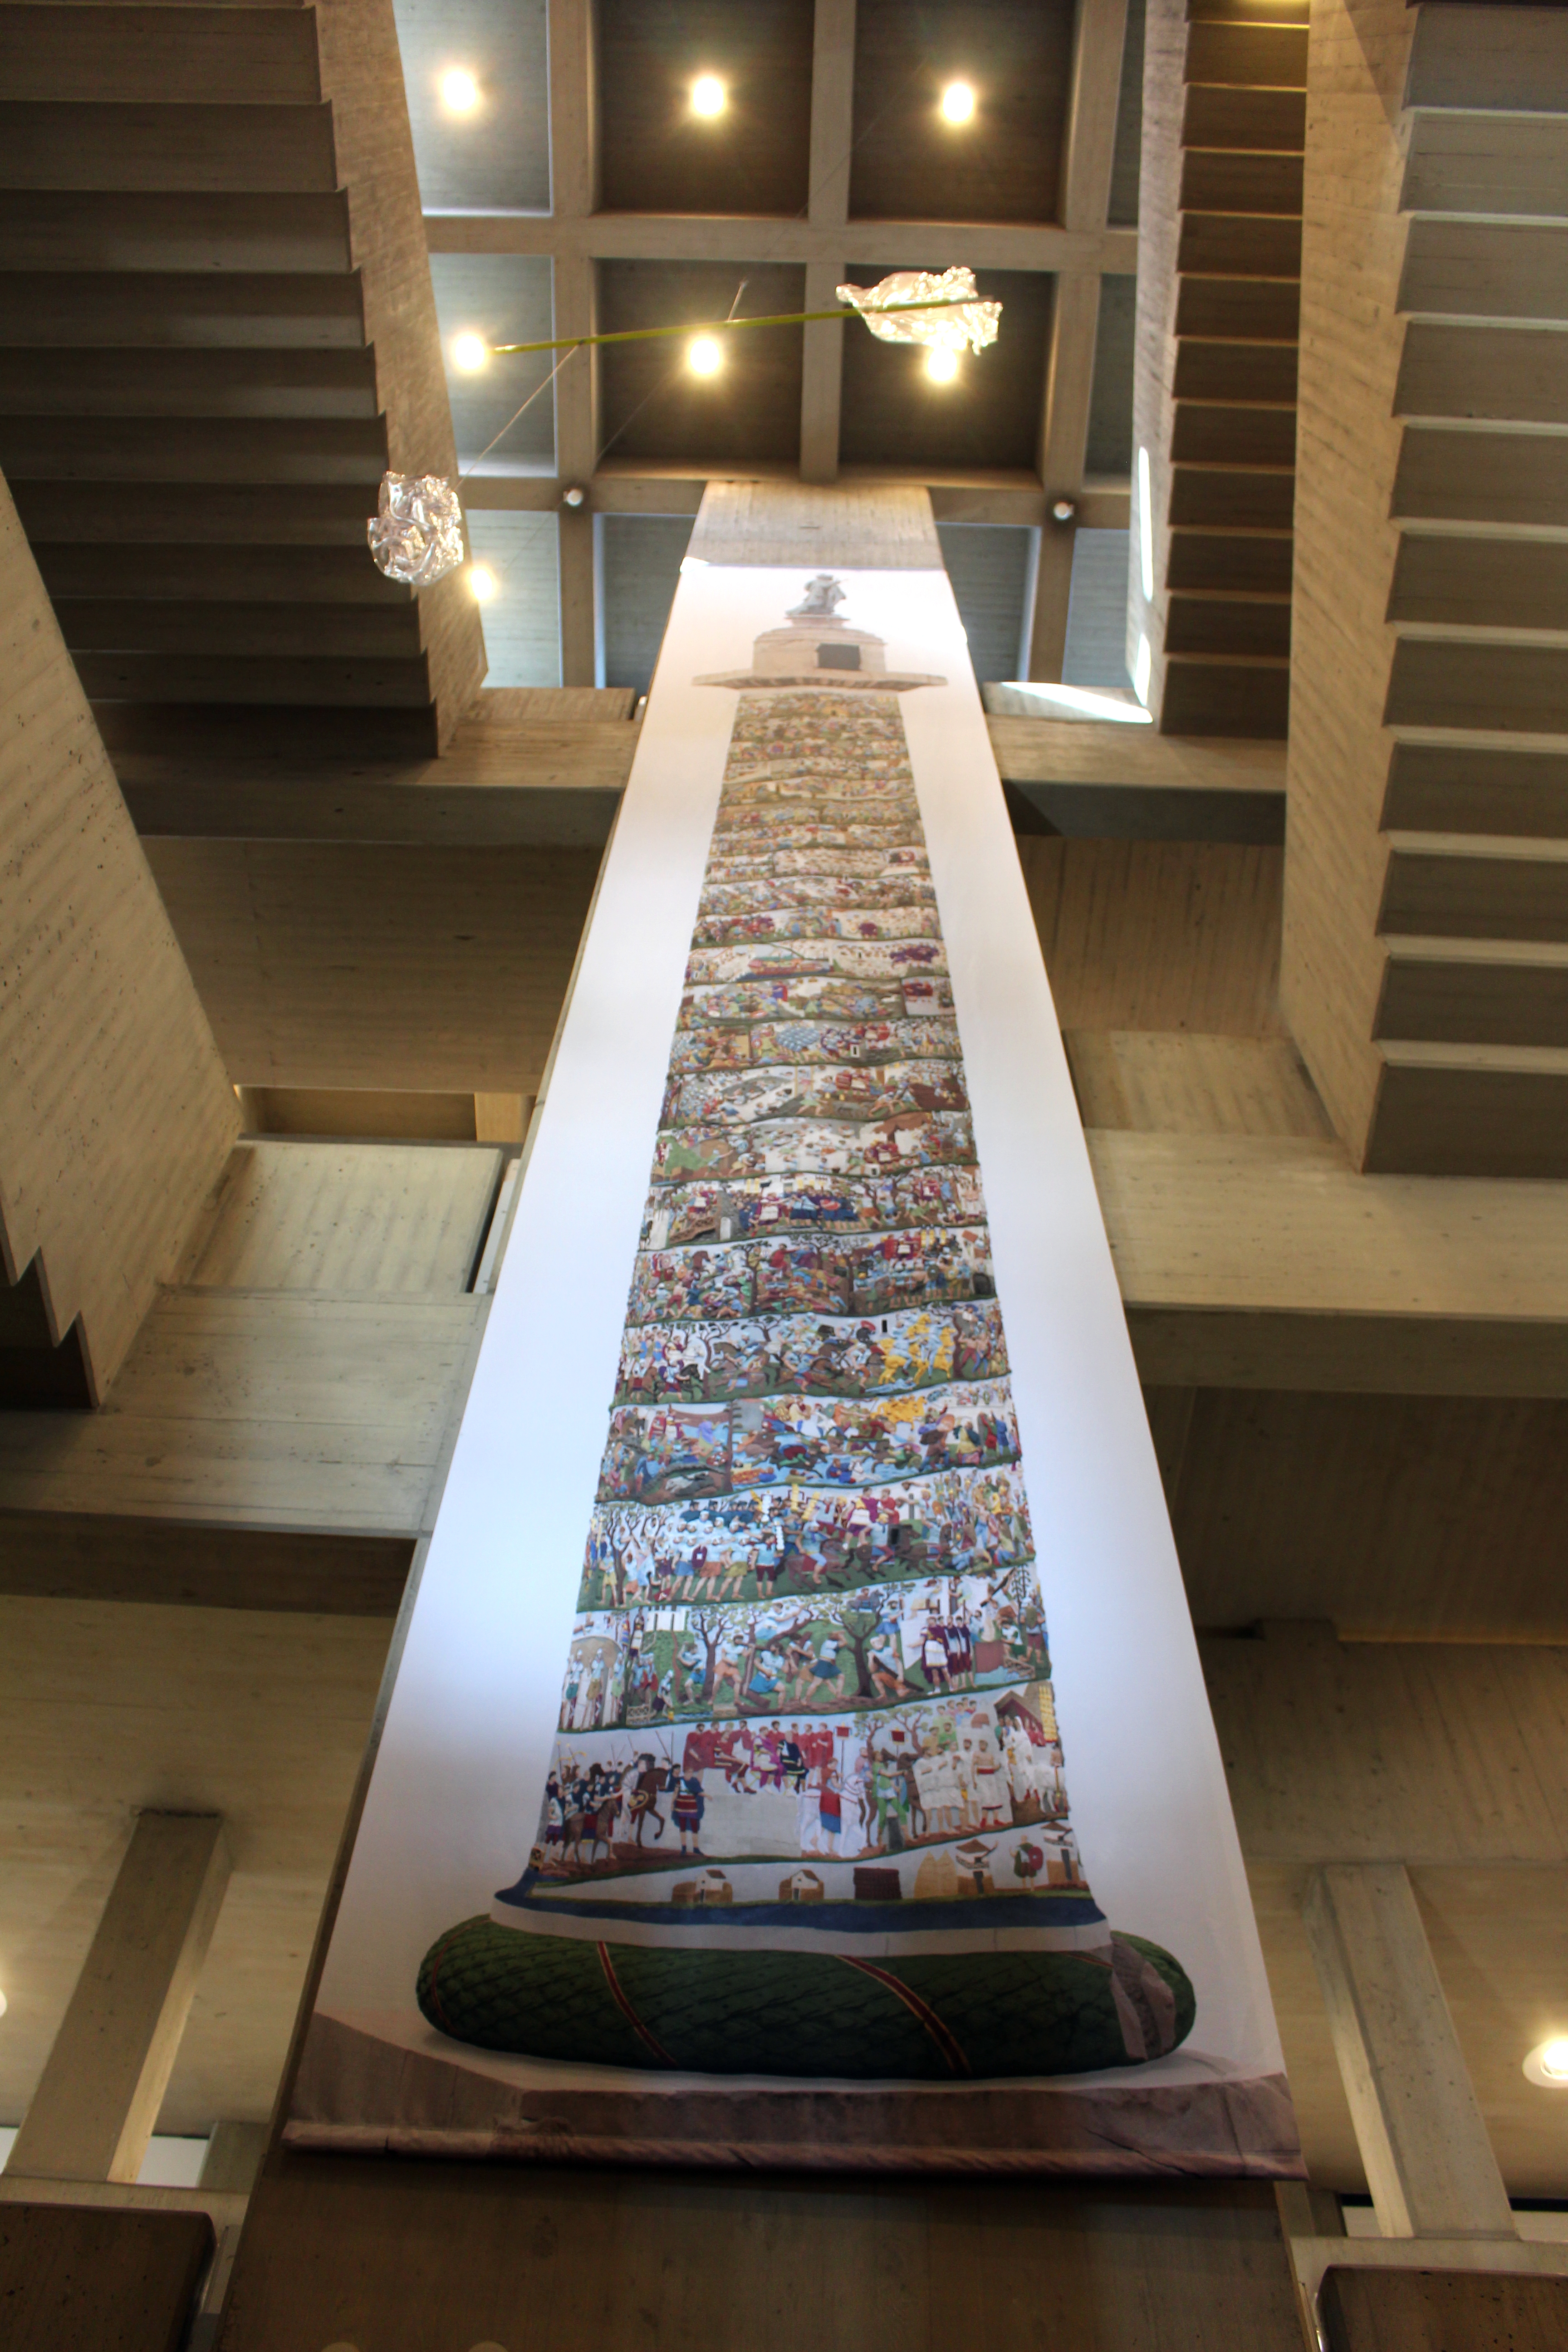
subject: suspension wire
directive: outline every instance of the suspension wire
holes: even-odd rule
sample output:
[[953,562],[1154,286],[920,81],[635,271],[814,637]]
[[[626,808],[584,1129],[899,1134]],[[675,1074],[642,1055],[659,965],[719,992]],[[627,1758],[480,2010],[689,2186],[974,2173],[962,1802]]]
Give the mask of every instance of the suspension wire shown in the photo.
[[[576,345],[569,344],[548,375],[528,396],[519,408],[482,450],[461,468],[458,477],[459,481],[465,479],[521,418],[536,399],[552,387]],[[552,346],[504,348],[557,348]]]

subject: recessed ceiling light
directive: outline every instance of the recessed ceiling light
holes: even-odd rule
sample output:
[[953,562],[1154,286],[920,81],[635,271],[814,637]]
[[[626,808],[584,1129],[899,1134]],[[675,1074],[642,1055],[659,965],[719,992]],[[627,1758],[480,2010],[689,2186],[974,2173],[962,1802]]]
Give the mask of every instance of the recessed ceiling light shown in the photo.
[[947,122],[956,125],[969,122],[973,117],[976,102],[974,89],[965,81],[954,81],[943,89],[941,100],[941,112]]
[[933,383],[945,384],[954,382],[959,374],[959,360],[956,352],[947,349],[934,348],[928,351],[924,363],[925,374]]
[[723,354],[719,341],[711,336],[699,336],[689,346],[687,355],[688,365],[693,373],[709,379],[721,372],[723,364]]
[[1523,2061],[1523,2071],[1529,2080],[1542,2087],[1568,2090],[1568,2034],[1549,2038],[1535,2047]]
[[727,107],[728,96],[726,86],[715,74],[702,74],[691,85],[690,100],[692,111],[700,117],[712,119],[723,113]]
[[481,562],[469,565],[468,576],[470,592],[477,602],[483,604],[493,598],[499,591],[499,583],[493,572]]
[[482,370],[487,364],[491,352],[483,336],[473,331],[464,331],[454,336],[450,347],[450,355],[453,366],[461,373],[474,373]]
[[453,68],[443,75],[439,85],[442,102],[448,113],[460,116],[469,114],[478,109],[480,100],[479,88],[474,76],[465,69]]

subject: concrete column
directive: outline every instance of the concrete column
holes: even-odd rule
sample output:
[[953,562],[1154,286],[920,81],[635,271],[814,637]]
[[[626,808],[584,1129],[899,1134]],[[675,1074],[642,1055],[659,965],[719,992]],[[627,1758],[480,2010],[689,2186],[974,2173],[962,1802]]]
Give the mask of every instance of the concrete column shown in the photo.
[[[563,508],[559,515],[559,570],[562,645],[562,681],[567,687],[594,686],[596,674],[596,595],[594,516],[586,505],[576,510]],[[574,354],[574,364],[587,364],[586,353]]]
[[1031,680],[1059,683],[1063,674],[1076,530],[1074,523],[1059,523],[1048,516],[1041,530],[1027,674]]
[[[852,152],[856,0],[816,0],[807,216],[814,230],[842,233],[847,224]],[[804,329],[800,472],[803,481],[826,485],[837,480],[839,451],[843,326],[838,320],[817,320]],[[847,270],[842,243],[806,266],[805,308],[809,311],[831,307]]]
[[1405,1869],[1400,1863],[1328,1865],[1312,1873],[1304,1905],[1304,1921],[1326,2003],[1331,2030],[1376,2213],[1385,2237],[1512,2240],[1516,2234],[1509,2200],[1476,2100]]
[[140,1815],[74,1992],[6,2166],[8,2175],[79,2181],[134,2182],[156,2121],[230,1871],[222,1822],[218,1816],[145,1811]]
[[[557,218],[587,218],[597,209],[599,184],[598,114],[592,0],[549,0],[550,124],[552,208]],[[559,509],[559,573],[563,686],[592,686],[595,683],[596,625],[595,546],[591,502],[578,509]],[[555,382],[556,464],[563,484],[589,488],[599,454],[597,352],[585,348],[564,357]],[[553,265],[554,333],[562,337],[593,334],[597,325],[595,266],[585,255],[558,255]]]
[[266,2156],[270,2126],[265,2123],[224,2120],[215,2126],[197,2185],[205,2189],[248,2195]]

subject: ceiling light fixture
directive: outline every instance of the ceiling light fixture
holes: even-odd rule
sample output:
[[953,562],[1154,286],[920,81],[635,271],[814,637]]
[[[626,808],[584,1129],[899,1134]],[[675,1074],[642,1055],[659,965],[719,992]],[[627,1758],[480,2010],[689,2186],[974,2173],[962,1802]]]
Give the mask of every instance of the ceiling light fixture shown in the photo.
[[924,364],[924,371],[929,380],[937,384],[948,384],[955,381],[959,373],[959,360],[956,352],[949,349],[934,348],[927,351]]
[[442,102],[447,110],[453,115],[464,116],[474,112],[479,105],[481,94],[475,76],[464,69],[455,68],[443,75],[439,85]]
[[477,373],[487,365],[491,353],[484,337],[474,331],[464,331],[454,336],[450,347],[451,364],[458,371],[467,373]]
[[972,120],[975,112],[976,100],[973,88],[966,82],[957,80],[948,85],[942,93],[941,111],[944,121],[952,125],[965,124]]
[[688,347],[687,362],[691,372],[700,377],[711,378],[720,373],[723,365],[723,355],[720,343],[711,336],[699,336]]
[[1522,2070],[1528,2079],[1541,2087],[1568,2091],[1568,2034],[1550,2037],[1536,2046],[1525,2058]]
[[472,563],[468,569],[468,585],[475,601],[481,604],[490,601],[498,593],[499,583],[493,572],[483,563]]
[[691,86],[690,103],[693,113],[703,119],[714,119],[724,112],[729,100],[725,84],[715,74],[701,74]]

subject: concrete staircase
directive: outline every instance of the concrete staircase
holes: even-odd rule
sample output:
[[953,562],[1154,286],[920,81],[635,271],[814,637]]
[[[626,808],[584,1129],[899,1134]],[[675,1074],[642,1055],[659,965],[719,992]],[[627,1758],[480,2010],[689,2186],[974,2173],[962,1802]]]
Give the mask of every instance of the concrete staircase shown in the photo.
[[0,6],[0,461],[110,751],[331,748],[428,755],[447,740],[483,675],[478,614],[459,579],[416,596],[375,572],[363,536],[384,469],[457,471],[389,0],[322,0],[321,6],[82,5]]
[[1342,129],[1336,153],[1309,157],[1302,363],[1314,394],[1300,453],[1284,978],[1293,1028],[1346,1139],[1369,1171],[1498,1176],[1568,1175],[1568,13],[1557,8],[1333,0],[1312,58]]
[[1164,732],[1283,737],[1287,729],[1308,0],[1189,0],[1181,153],[1162,724]]
[[1388,851],[1379,925],[1388,958],[1373,1029],[1385,1062],[1368,1164],[1507,1174],[1568,1173],[1568,18],[1543,9],[1502,11],[1524,39],[1463,40],[1469,26],[1437,7],[1417,45],[1408,89],[1407,163],[1400,202],[1407,231],[1399,298],[1404,340],[1394,405],[1403,434],[1393,505],[1399,540],[1387,605],[1393,640],[1385,719],[1394,739],[1383,829]]

